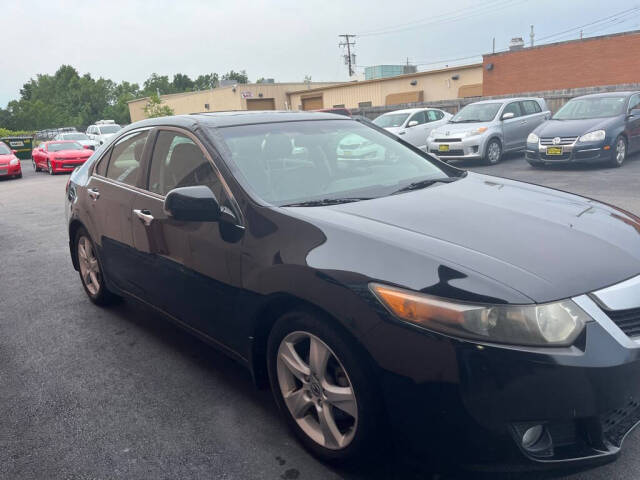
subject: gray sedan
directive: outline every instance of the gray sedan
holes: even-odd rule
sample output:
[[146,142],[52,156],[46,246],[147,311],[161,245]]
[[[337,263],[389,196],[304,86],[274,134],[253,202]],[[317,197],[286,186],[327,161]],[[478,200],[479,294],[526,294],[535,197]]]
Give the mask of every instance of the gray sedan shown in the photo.
[[527,136],[538,126],[551,116],[543,98],[513,98],[511,99],[488,100],[470,104],[461,109],[447,124],[431,131],[427,141],[427,151],[444,160],[462,159],[483,160],[489,164],[497,164],[505,152],[525,149]]

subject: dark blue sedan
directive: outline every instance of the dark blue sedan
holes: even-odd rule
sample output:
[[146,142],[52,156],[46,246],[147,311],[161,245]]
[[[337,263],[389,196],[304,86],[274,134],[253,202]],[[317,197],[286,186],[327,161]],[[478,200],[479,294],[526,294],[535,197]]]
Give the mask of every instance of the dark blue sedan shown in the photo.
[[605,163],[612,167],[620,167],[628,155],[640,150],[640,92],[613,92],[608,93],[588,95],[575,98],[566,103],[550,120],[543,123],[532,132],[527,139],[526,159],[533,167],[555,164],[590,163]]

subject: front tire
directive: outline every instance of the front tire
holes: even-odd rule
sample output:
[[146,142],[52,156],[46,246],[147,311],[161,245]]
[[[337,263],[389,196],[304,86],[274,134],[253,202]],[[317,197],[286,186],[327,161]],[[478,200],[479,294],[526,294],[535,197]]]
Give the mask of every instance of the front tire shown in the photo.
[[620,134],[616,139],[614,145],[614,150],[612,158],[609,162],[609,166],[614,168],[618,168],[622,166],[626,158],[627,152],[627,143],[625,137]]
[[374,393],[374,383],[367,367],[368,362],[357,356],[357,349],[347,337],[332,326],[331,320],[319,312],[303,309],[284,314],[274,326],[268,340],[267,359],[270,383],[274,397],[289,426],[305,448],[321,460],[329,462],[342,462],[375,457],[371,452],[382,445],[387,437],[378,434],[384,421],[379,396]]
[[47,168],[48,172],[50,175],[54,175],[54,172],[51,164],[50,161],[47,161]]
[[108,290],[105,285],[102,266],[99,260],[95,246],[87,231],[83,228],[79,228],[76,234],[74,245],[79,268],[79,273],[83,287],[90,300],[94,303],[102,306],[110,304],[119,298]]
[[40,170],[39,166],[38,168],[36,161],[32,159],[32,162],[33,168],[35,172],[39,172]]
[[489,141],[486,147],[484,159],[487,165],[493,165],[497,164],[501,161],[502,155],[502,146],[499,140],[494,138]]

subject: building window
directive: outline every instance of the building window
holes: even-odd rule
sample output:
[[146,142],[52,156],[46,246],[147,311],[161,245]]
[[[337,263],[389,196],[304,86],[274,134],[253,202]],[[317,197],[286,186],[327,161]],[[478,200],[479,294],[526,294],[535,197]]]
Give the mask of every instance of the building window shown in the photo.
[[333,105],[333,108],[345,108],[345,104],[336,104],[338,105]]
[[209,110],[210,109],[210,105],[208,103],[204,104],[204,106],[205,110]]
[[367,101],[365,102],[359,102],[358,105],[359,108],[364,108],[373,106],[371,101]]

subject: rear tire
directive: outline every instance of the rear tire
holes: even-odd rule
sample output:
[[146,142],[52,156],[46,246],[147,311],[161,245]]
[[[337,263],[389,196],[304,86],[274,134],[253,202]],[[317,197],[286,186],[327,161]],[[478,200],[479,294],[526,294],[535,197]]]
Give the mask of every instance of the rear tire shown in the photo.
[[627,143],[625,137],[620,134],[616,139],[614,145],[614,150],[612,154],[612,158],[609,160],[608,165],[614,168],[618,168],[622,166],[626,158],[627,154]]
[[108,290],[105,285],[102,265],[99,259],[94,243],[86,230],[81,226],[76,233],[74,241],[74,250],[79,267],[80,278],[84,289],[90,300],[96,305],[105,306],[113,303],[121,298]]
[[33,168],[35,172],[39,172],[40,170],[40,169],[37,165],[35,161],[35,160],[32,159],[32,162]]
[[380,395],[376,394],[375,383],[367,361],[356,354],[359,350],[347,336],[334,327],[330,318],[314,310],[302,308],[283,315],[275,324],[269,336],[267,350],[267,363],[270,383],[275,400],[287,423],[304,447],[317,457],[326,462],[350,462],[365,458],[376,458],[375,451],[386,445],[388,436],[381,433],[385,420]]
[[501,160],[503,152],[501,143],[498,139],[494,138],[489,141],[486,147],[485,152],[484,158],[485,164],[489,165],[493,165],[498,164]]

